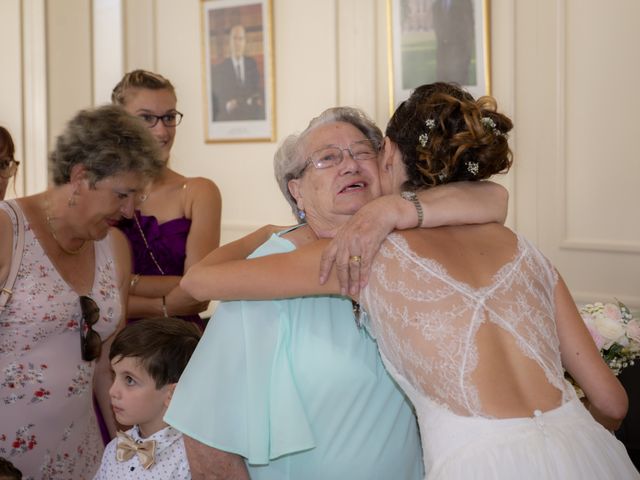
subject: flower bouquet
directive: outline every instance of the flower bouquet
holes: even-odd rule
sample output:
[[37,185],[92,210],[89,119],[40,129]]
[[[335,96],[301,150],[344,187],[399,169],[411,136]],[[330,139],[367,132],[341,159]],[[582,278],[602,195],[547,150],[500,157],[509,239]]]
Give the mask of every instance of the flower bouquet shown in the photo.
[[617,300],[617,304],[609,303],[604,304],[600,303],[588,304],[581,308],[580,313],[605,362],[616,376],[626,367],[634,364],[634,360],[640,357],[640,320],[634,319],[629,309],[622,303]]
[[[617,377],[625,367],[633,365],[636,359],[640,357],[640,320],[634,318],[630,310],[622,303],[616,299],[616,303],[608,303],[604,304],[599,302],[583,306],[580,310],[582,318],[605,362]],[[567,372],[566,377],[574,386],[580,398],[585,395]]]

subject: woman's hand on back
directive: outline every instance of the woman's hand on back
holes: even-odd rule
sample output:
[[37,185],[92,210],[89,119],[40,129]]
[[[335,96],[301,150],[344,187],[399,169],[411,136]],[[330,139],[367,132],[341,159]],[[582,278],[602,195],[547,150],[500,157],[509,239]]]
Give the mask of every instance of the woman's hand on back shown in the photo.
[[338,231],[322,255],[320,267],[320,283],[325,284],[334,263],[342,294],[357,297],[361,288],[367,284],[373,259],[387,235],[397,227],[397,220],[406,201],[397,195],[387,195],[374,200],[364,206],[349,219]]

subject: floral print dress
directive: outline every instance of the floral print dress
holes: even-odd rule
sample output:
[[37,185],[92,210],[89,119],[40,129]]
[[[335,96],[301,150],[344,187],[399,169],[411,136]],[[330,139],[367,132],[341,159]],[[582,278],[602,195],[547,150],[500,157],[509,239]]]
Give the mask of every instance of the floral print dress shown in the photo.
[[[64,281],[46,255],[25,218],[25,243],[23,257],[13,289],[13,296],[0,314],[0,456],[6,458],[21,470],[25,479],[91,479],[97,471],[104,448],[93,408],[92,397],[92,385],[95,362],[82,361],[80,345],[80,326],[81,312],[78,294]],[[110,241],[108,237],[94,244],[95,254],[94,284],[89,294],[100,308],[100,318],[94,327],[103,340],[114,332],[121,317],[122,311]],[[0,201],[0,209],[12,218],[15,244],[17,223],[6,203]],[[22,215],[19,206],[14,202],[17,211]]]

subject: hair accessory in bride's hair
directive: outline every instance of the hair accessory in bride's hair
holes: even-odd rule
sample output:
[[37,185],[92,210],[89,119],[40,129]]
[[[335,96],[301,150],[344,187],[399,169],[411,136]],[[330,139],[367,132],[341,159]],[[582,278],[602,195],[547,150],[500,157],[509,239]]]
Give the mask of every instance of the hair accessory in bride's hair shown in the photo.
[[435,120],[431,119],[427,119],[425,122],[425,125],[427,129],[427,132],[421,134],[418,138],[420,145],[424,148],[426,145],[428,141],[428,133],[426,133],[435,127]]
[[485,128],[485,129],[490,130],[492,131],[494,135],[498,136],[502,136],[507,139],[507,134],[499,130],[495,122],[492,118],[488,117],[482,117],[480,121]]
[[468,172],[475,176],[479,173],[479,163],[474,161],[466,161],[466,168]]

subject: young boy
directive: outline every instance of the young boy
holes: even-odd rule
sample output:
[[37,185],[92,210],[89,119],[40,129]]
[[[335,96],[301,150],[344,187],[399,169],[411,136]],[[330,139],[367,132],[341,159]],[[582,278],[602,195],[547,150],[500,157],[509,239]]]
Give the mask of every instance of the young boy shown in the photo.
[[0,456],[0,480],[22,480],[22,475],[21,471],[16,468],[10,461]]
[[126,433],[118,432],[118,437],[110,442],[105,449],[101,466],[94,480],[123,479],[192,479],[181,433],[164,423],[163,417],[171,399],[174,389],[200,338],[200,332],[195,325],[178,319],[162,317],[143,319],[128,325],[115,337],[109,355],[114,375],[113,385],[110,390],[111,401],[116,420],[122,425],[134,425]]

